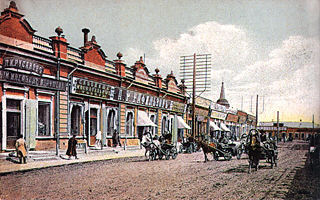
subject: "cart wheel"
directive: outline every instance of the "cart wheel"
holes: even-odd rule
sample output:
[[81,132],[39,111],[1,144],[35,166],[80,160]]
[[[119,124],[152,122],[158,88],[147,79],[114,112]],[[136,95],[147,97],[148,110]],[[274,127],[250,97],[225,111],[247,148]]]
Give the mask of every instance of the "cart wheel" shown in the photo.
[[226,153],[224,156],[225,160],[230,161],[232,158],[232,154],[230,153]]
[[214,154],[213,152],[213,156],[216,161],[220,160],[219,159],[219,155],[216,151]]
[[165,152],[165,159],[168,160],[170,159],[170,150],[168,148]]
[[154,152],[153,151],[149,151],[148,160],[150,161],[154,160]]
[[176,158],[178,154],[176,149],[175,147],[172,151],[171,155],[172,159],[175,159]]
[[159,156],[158,154],[159,160],[161,160],[163,159],[163,156],[162,152],[159,152]]

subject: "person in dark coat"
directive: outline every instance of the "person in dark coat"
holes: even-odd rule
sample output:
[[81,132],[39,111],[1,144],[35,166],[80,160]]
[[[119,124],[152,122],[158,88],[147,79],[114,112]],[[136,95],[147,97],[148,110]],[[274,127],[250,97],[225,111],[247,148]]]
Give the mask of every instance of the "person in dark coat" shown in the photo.
[[112,137],[113,147],[117,147],[119,145],[121,148],[120,136],[117,130],[115,129]]
[[77,158],[76,145],[77,145],[76,134],[72,134],[74,135],[69,139],[68,144],[68,148],[66,153],[69,157],[70,160],[71,158],[71,156],[75,156],[75,159],[79,159]]

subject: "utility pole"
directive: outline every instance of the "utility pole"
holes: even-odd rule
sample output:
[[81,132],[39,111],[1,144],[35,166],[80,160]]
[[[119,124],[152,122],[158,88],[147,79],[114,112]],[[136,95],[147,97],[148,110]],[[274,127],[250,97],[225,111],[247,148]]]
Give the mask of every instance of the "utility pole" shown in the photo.
[[196,128],[195,115],[195,108],[196,108],[195,104],[196,88],[196,53],[194,53],[193,64],[193,90],[192,107],[193,105],[192,111],[193,109],[192,114],[192,135],[194,139],[195,137]]
[[258,127],[258,96],[257,94],[256,103],[256,130]]
[[313,113],[312,120],[312,124],[313,130],[312,131],[312,135],[314,135],[314,115]]
[[276,144],[277,144],[279,133],[279,111],[277,111],[277,129],[276,140]]

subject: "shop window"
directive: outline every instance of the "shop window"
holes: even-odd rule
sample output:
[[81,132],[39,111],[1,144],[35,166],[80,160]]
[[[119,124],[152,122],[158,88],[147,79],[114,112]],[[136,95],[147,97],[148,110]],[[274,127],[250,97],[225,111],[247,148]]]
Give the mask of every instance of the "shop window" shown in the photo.
[[77,105],[75,105],[72,107],[71,116],[71,133],[76,133],[77,135],[81,135],[80,133],[81,111],[81,107]]
[[129,136],[133,136],[134,134],[134,112],[132,111],[127,111],[126,116],[126,135]]
[[7,99],[6,103],[7,105],[6,104],[7,110],[9,110],[20,111],[21,109],[21,101],[19,100]]
[[295,133],[295,138],[299,138],[299,137],[298,133]]
[[91,108],[90,111],[90,134],[91,136],[95,136],[97,133],[98,124],[96,123],[98,122],[97,115],[98,110],[94,108]]
[[107,136],[112,136],[114,132],[115,129],[117,129],[116,124],[116,110],[114,109],[110,109],[107,111],[109,111],[107,115]]
[[[151,114],[150,116],[150,120],[156,124],[157,124],[156,119],[156,118],[155,114]],[[152,134],[153,135],[157,134],[156,133],[156,127],[152,127],[151,126],[150,131]]]
[[51,134],[51,122],[50,124],[51,118],[51,103],[49,102],[38,102],[38,136],[50,136]]
[[162,136],[163,135],[165,135],[167,131],[167,128],[169,120],[167,120],[167,116],[163,116],[162,119],[161,126],[162,124],[161,129]]

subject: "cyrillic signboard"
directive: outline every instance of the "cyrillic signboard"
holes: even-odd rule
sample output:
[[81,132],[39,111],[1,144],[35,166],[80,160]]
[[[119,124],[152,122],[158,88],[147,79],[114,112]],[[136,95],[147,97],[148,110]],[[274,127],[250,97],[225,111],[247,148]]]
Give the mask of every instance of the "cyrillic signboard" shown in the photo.
[[238,116],[233,114],[228,113],[227,118],[226,120],[229,121],[237,123],[238,121]]
[[136,104],[148,106],[161,108],[163,109],[170,110],[178,112],[185,112],[185,104],[164,99],[163,98],[145,94],[134,91],[128,90],[127,89],[113,86],[103,83],[96,82],[80,78],[73,77],[72,84],[71,93],[76,94],[90,95],[91,96],[100,97],[109,100],[113,100]]
[[11,71],[1,70],[0,71],[0,81],[3,81],[13,83],[26,85],[31,86],[48,89],[65,91],[66,89],[67,82],[61,81],[56,80],[42,77],[29,74],[25,74]]
[[211,118],[219,119],[224,120],[226,119],[227,114],[225,113],[220,112],[216,111],[212,111],[211,114]]

